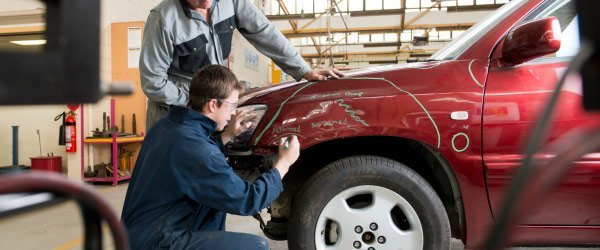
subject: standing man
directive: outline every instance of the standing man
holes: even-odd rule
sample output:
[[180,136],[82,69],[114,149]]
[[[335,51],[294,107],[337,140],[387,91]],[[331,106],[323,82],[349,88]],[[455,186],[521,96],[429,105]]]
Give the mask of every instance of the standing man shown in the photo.
[[151,11],[145,25],[140,62],[141,84],[144,92],[148,98],[147,121],[146,125],[148,129],[168,112],[168,105],[185,106],[188,100],[189,84],[193,73],[202,66],[210,64],[227,65],[227,59],[230,53],[233,33],[235,28],[259,51],[269,57],[288,74],[298,81],[304,78],[310,81],[325,80],[327,76],[337,78],[344,75],[335,69],[312,70],[296,51],[289,41],[267,19],[249,0],[164,0]]
[[[228,68],[218,65],[209,65],[199,70],[191,82],[188,108],[175,106],[148,131],[141,148],[127,192],[122,213],[122,219],[128,231],[132,249],[268,249],[268,243],[264,238],[254,235],[224,231],[226,214],[252,215],[266,207],[278,197],[283,188],[281,180],[291,165],[298,159],[300,146],[296,137],[291,137],[287,148],[284,147],[284,138],[280,141],[278,158],[274,164],[274,168],[262,174],[252,183],[240,179],[226,162],[224,144],[247,129],[252,124],[240,124],[245,114],[242,110],[235,111],[241,86]],[[214,132],[223,130],[230,123],[220,136],[213,137]]]

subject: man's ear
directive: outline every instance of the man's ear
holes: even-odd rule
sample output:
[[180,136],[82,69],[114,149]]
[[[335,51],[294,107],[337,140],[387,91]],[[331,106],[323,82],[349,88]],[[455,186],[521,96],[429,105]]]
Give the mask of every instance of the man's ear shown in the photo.
[[218,106],[217,101],[216,99],[212,99],[205,103],[205,104],[203,108],[204,113],[208,114],[213,113],[217,110]]

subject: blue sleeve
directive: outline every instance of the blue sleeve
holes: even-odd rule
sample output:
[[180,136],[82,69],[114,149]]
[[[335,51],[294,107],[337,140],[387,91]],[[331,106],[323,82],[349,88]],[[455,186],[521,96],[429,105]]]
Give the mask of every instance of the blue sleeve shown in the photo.
[[190,171],[185,192],[190,198],[199,203],[227,213],[242,215],[251,215],[256,213],[265,208],[275,200],[283,190],[280,173],[275,169],[273,169],[264,173],[252,183],[242,180],[227,163],[223,154],[215,150],[210,153],[204,151],[204,156],[196,154],[196,159],[192,161],[186,161],[184,168]]

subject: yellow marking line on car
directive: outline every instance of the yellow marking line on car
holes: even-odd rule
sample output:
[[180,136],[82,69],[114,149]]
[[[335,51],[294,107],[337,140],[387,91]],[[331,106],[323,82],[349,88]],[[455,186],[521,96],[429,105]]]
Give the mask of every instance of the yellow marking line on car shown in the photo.
[[[468,136],[464,133],[461,132],[456,134],[452,137],[452,139],[451,143],[454,150],[459,153],[464,151],[469,147],[470,141]],[[459,136],[464,136],[466,139],[466,144],[463,149],[458,149],[455,145],[455,139]]]
[[438,128],[433,118],[428,111],[424,106],[416,97],[416,96],[409,92],[400,88],[390,81],[386,79],[382,78],[373,78],[371,79],[385,81],[387,82],[400,91],[405,93],[407,94],[417,102],[417,103],[426,114],[433,125],[436,131],[438,139],[437,148],[441,148],[441,136]]
[[472,64],[477,60],[472,60],[469,64],[468,68],[470,75],[477,85],[483,88],[484,87],[475,77],[472,71]]
[[261,132],[257,137],[255,140],[254,145],[256,145],[260,140],[266,131],[270,128],[274,121],[279,115],[285,103],[295,96],[297,93],[306,88],[314,84],[321,82],[322,81],[318,81],[316,82],[311,82],[302,87],[297,90],[289,97],[280,104],[279,108],[273,117]]
[[[359,77],[345,77],[338,80],[376,80],[388,82],[388,83],[401,92],[405,93],[411,97],[420,107],[426,114],[433,125],[436,131],[438,139],[437,148],[441,148],[441,136],[438,128],[433,118],[428,111],[421,102],[417,99],[415,95],[414,95],[408,91],[402,89],[397,86],[392,82],[384,78]],[[295,91],[293,94],[280,104],[279,108],[275,114],[269,122],[257,137],[255,140],[254,145],[258,143],[264,134],[270,127],[279,115],[284,105],[292,98],[296,95],[302,90],[317,83],[323,82],[325,81],[320,81],[316,82],[311,82]]]

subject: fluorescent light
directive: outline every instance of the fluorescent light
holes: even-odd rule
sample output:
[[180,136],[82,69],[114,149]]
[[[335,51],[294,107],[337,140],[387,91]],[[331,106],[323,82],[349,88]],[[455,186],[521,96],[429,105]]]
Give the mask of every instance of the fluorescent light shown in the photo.
[[26,46],[37,45],[41,45],[46,44],[46,40],[18,40],[14,41],[11,41],[9,42],[14,44]]

